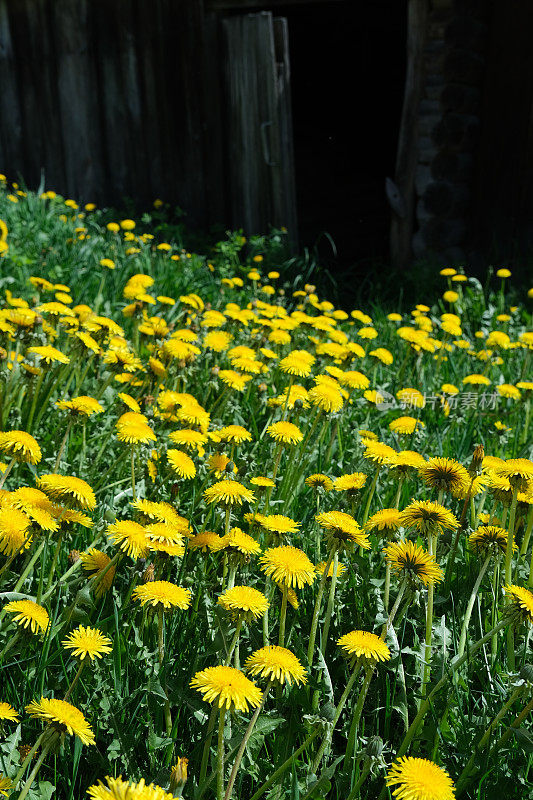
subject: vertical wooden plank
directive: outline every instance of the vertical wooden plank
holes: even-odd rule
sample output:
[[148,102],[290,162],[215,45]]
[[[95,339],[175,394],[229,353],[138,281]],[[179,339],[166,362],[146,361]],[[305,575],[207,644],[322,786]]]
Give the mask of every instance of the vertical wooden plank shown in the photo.
[[275,199],[275,225],[287,227],[290,243],[294,251],[298,245],[298,234],[293,131],[292,120],[291,79],[289,48],[289,37],[288,20],[284,18],[274,18],[274,30],[277,73],[277,113],[280,135],[280,196]]
[[17,174],[18,170],[24,171],[21,158],[22,146],[22,122],[20,106],[19,91],[16,78],[15,57],[13,50],[12,34],[8,8],[11,0],[0,0],[0,171],[11,177]]
[[83,201],[101,197],[103,181],[102,158],[98,125],[98,110],[94,56],[91,49],[90,0],[77,0],[76,4],[68,0],[55,0],[52,4],[54,29],[57,52],[57,72],[59,103],[66,177],[66,187],[69,194]]
[[289,86],[290,74],[288,59],[287,27],[283,20],[274,23],[271,12],[226,18],[222,23],[226,45],[229,149],[231,204],[234,225],[243,226],[247,232],[265,232],[269,226],[291,226],[296,230],[291,115]]
[[414,186],[418,151],[418,112],[424,81],[423,57],[426,38],[428,11],[428,0],[409,0],[408,9],[407,66],[404,98],[397,153],[395,176],[395,183],[400,193],[402,209],[404,213],[400,216],[393,211],[391,223],[390,239],[391,261],[396,266],[406,266],[411,254],[411,243],[413,231],[415,198]]

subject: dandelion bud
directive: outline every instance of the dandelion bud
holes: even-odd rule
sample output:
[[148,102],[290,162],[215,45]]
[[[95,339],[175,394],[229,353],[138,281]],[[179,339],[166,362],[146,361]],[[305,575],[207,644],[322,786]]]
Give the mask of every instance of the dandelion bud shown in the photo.
[[153,565],[151,562],[145,570],[142,576],[143,583],[146,583],[154,581],[155,571],[154,563]]
[[485,454],[484,449],[482,444],[476,444],[473,455],[468,471],[471,477],[475,477],[480,472]]
[[257,387],[259,391],[263,393],[267,391],[267,387],[268,388],[266,383],[262,382]]
[[[20,744],[18,749],[20,756],[21,762],[24,761],[29,754],[33,746],[26,744]],[[37,754],[37,750],[32,756],[32,760],[34,760]]]
[[218,375],[220,370],[218,366],[216,366],[216,365],[212,367],[211,372],[214,376],[216,376]]
[[320,708],[319,712],[320,716],[328,722],[333,722],[335,715],[335,706],[329,701],[325,702]]
[[170,785],[170,790],[175,796],[179,796],[183,787],[187,780],[187,770],[188,760],[187,758],[179,757],[176,764],[171,768]]
[[235,470],[235,464],[233,461],[229,461],[225,467],[225,471],[229,474],[233,474]]
[[296,398],[294,402],[294,409],[298,411],[302,409],[303,407],[303,400],[300,398]]
[[79,550],[74,549],[69,552],[68,557],[68,562],[70,565],[74,565],[80,558],[80,554]]
[[378,736],[372,736],[369,741],[366,748],[366,753],[369,758],[380,758],[384,745],[383,740]]
[[526,664],[521,667],[519,674],[522,679],[529,683],[533,683],[533,665],[529,664]]

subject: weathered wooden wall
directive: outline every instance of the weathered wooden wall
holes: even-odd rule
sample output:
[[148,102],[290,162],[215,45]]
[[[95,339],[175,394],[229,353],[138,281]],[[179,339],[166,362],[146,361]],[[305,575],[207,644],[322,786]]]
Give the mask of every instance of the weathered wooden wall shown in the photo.
[[183,206],[192,222],[201,226],[226,221],[225,176],[221,124],[223,83],[218,54],[217,20],[213,14],[204,15],[203,0],[0,0],[0,169],[14,179],[20,174],[31,188],[37,186],[44,168],[47,187],[87,202],[121,202],[126,195],[145,205],[159,197]]
[[418,127],[419,133],[415,182],[417,228],[413,240],[414,255],[421,255],[429,251],[437,252],[453,261],[462,260],[471,241],[469,225],[471,219],[474,193],[473,178],[473,156],[479,141],[481,88],[485,70],[487,30],[483,8],[476,0],[432,0],[429,10],[424,60],[424,87],[419,109]]

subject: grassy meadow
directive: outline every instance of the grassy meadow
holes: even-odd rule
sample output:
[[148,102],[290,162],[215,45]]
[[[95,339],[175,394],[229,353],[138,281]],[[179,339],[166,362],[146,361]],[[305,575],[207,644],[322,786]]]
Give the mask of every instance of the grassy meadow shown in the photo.
[[372,295],[358,310],[332,305],[286,255],[284,230],[247,239],[230,231],[213,246],[188,251],[183,228],[167,225],[169,209],[160,201],[139,220],[123,219],[48,192],[26,192],[0,178],[0,796],[16,799],[99,800],[260,800],[483,800],[533,797],[533,665],[530,652],[533,609],[532,291],[519,290],[507,268],[494,268],[483,285],[460,267],[440,269],[440,292],[428,297],[422,284],[405,308],[382,307]]

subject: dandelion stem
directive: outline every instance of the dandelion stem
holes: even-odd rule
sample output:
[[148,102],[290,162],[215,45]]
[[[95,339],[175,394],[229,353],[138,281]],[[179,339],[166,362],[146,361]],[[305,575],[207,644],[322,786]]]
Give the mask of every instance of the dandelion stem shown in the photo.
[[264,706],[272,685],[272,681],[270,679],[264,691],[262,700],[260,704],[256,709],[249,723],[238,751],[236,757],[228,782],[225,793],[224,800],[230,800],[234,784],[246,747],[258,718]]
[[257,800],[265,794],[292,765],[297,758],[305,751],[320,732],[320,727],[317,726],[314,731],[310,734],[300,747],[288,758],[252,796],[249,800]]
[[26,797],[37,774],[53,742],[56,737],[51,737],[43,747],[39,757],[35,765],[21,791],[18,797],[18,800],[22,800]]
[[218,739],[217,746],[217,800],[223,800],[224,796],[224,731],[226,710],[225,706],[221,706],[219,714]]
[[278,643],[280,647],[284,647],[285,637],[286,616],[287,610],[288,588],[287,584],[284,584],[283,587],[282,598],[282,602],[280,614],[279,638]]
[[[425,696],[427,685],[430,679],[431,661],[431,650],[432,636],[433,614],[434,588],[434,584],[432,581],[428,587],[428,595],[426,613],[426,621],[423,674],[421,689],[421,697]],[[435,555],[436,547],[436,535],[431,532],[428,535],[428,551],[430,555]]]
[[1,478],[0,479],[0,489],[2,489],[7,478],[13,467],[16,462],[16,458],[12,457],[7,466]]
[[459,642],[457,653],[458,656],[462,656],[464,652],[465,648],[468,628],[473,608],[479,588],[490,562],[491,554],[489,553],[486,557],[482,565],[469,598],[464,617]]
[[87,658],[83,658],[73,679],[73,680],[64,696],[64,701],[68,701],[68,700],[72,693],[81,676],[86,664]]
[[531,536],[533,529],[533,505],[531,505],[528,512],[526,526],[522,543],[520,551],[520,556],[525,556],[527,552]]
[[72,417],[68,422],[63,439],[61,443],[55,463],[53,471],[54,475],[58,471],[62,454],[68,439],[69,434],[73,424],[74,420]]
[[[504,618],[490,631],[471,646],[467,652],[460,657],[456,657],[448,664],[449,670],[433,687],[422,701],[417,713],[406,734],[396,755],[396,759],[402,757],[407,751],[418,730],[424,719],[433,699],[444,686],[457,670],[497,633],[509,624],[508,618]],[[387,795],[387,788],[385,786],[377,800],[383,800]]]
[[312,667],[318,621],[326,582],[328,573],[335,554],[335,549],[331,548],[327,559],[325,568],[320,580],[317,596],[315,602],[311,626],[307,655],[308,665],[310,669]]
[[199,780],[199,786],[203,786],[206,776],[212,737],[218,710],[216,705],[213,705],[209,719],[201,762]]
[[14,592],[18,592],[22,586],[28,576],[32,570],[34,565],[38,559],[45,545],[45,539],[43,538],[26,567],[19,578],[13,590]]
[[30,763],[41,744],[43,740],[49,733],[49,729],[45,727],[45,729],[40,735],[37,739],[25,758],[20,766],[18,771],[12,783],[14,789],[22,777],[29,763]]
[[375,472],[369,491],[365,508],[362,521],[362,526],[364,526],[368,520],[370,509],[371,503],[375,492],[380,471],[382,465],[378,465]]
[[509,699],[501,708],[498,713],[491,721],[480,740],[474,747],[473,753],[461,773],[457,781],[457,791],[461,792],[464,784],[465,786],[470,780],[470,774],[477,758],[479,754],[485,747],[490,738],[495,727],[511,707],[518,698],[525,690],[525,686],[519,686],[514,691]]
[[321,645],[321,651],[323,655],[325,655],[329,631],[333,608],[337,579],[338,569],[338,550],[335,550],[333,562],[332,576],[328,601],[322,634]]
[[236,628],[226,657],[225,664],[227,666],[230,664],[232,657],[238,642],[241,630],[242,624],[242,619],[238,619],[236,624]]
[[131,449],[131,476],[132,494],[132,498],[134,502],[136,500],[136,496],[135,473],[135,445],[132,444]]
[[[513,488],[513,492],[510,510],[508,529],[507,543],[505,555],[505,581],[506,585],[512,585],[512,558],[514,539],[514,530],[519,487],[516,484]],[[514,671],[515,665],[514,627],[510,624],[507,631],[507,649],[508,665],[510,670]],[[510,598],[506,598],[506,604],[511,603]]]
[[312,766],[311,770],[315,775],[319,766],[327,746],[331,740],[334,731],[345,705],[354,683],[361,669],[360,659],[357,659],[354,668],[343,693],[335,709],[333,720],[324,736]]

